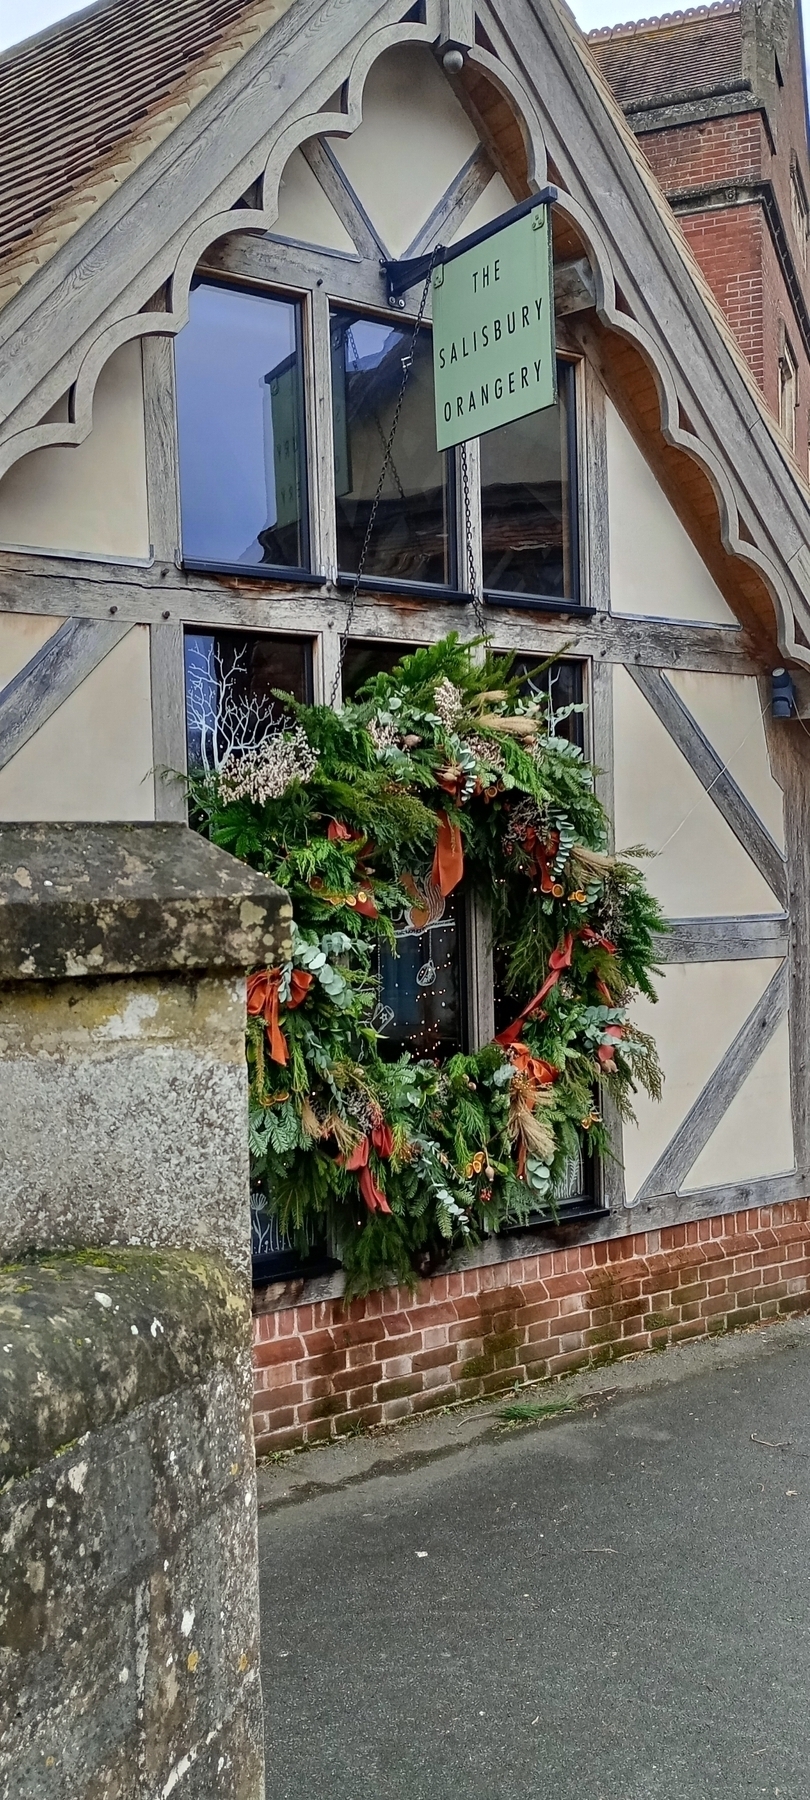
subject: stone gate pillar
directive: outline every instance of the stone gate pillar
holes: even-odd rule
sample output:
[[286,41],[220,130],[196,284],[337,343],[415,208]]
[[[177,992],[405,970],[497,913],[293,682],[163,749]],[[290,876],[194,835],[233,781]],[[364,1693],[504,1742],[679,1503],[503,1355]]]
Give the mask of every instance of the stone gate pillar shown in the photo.
[[249,1211],[244,1043],[245,970],[286,955],[290,912],[286,897],[267,881],[178,824],[0,826],[0,1545],[0,1793],[7,1800],[183,1800],[264,1800],[250,1354]]

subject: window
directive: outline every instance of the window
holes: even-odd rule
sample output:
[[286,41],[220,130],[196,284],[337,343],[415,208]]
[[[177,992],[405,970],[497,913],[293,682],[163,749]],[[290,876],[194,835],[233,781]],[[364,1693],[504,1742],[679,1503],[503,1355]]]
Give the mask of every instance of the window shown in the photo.
[[791,451],[795,451],[795,418],[798,401],[798,365],[787,336],[784,335],[779,360],[779,420],[781,428],[789,444]]
[[289,300],[203,281],[191,290],[189,322],[176,338],[176,358],[182,530],[184,561],[221,567],[267,567],[278,571],[306,569],[309,558],[306,489],[300,307]]
[[795,165],[791,170],[790,182],[791,218],[802,264],[806,269],[807,263],[808,208],[803,184],[798,169]]
[[[276,689],[285,690],[304,703],[312,699],[311,642],[286,636],[224,630],[206,631],[188,630],[185,635],[186,708],[189,768],[192,772],[217,766],[230,743],[258,742],[268,729],[268,713],[271,708],[279,720],[283,709],[272,693]],[[257,1285],[304,1275],[311,1278],[339,1267],[322,1237],[313,1235],[305,1259],[279,1229],[277,1221],[267,1209],[265,1192],[259,1185],[251,1192],[252,1281]]]
[[[514,672],[526,675],[526,692],[544,691],[550,698],[555,734],[576,745],[584,752],[586,747],[584,706],[583,664],[574,660],[563,659],[555,663],[537,679],[529,679],[533,660],[521,657],[515,661]],[[600,1209],[600,1171],[596,1158],[581,1154],[569,1166],[560,1190],[555,1195],[555,1205],[563,1216],[570,1217]],[[523,1002],[520,996],[506,993],[503,984],[503,958],[495,944],[493,953],[495,992],[495,1027],[497,1032],[513,1021]],[[538,1213],[532,1224],[549,1224],[549,1213]]]
[[[225,573],[247,571],[319,583],[321,577],[311,571],[301,302],[200,277],[191,289],[189,321],[175,341],[183,558],[186,565]],[[557,404],[480,439],[480,490],[484,594],[491,604],[566,606],[579,604],[574,363],[559,360]],[[435,589],[456,599],[460,550],[456,543],[457,453],[436,451],[431,332],[425,326],[418,337],[362,573],[369,587]],[[351,581],[358,569],[413,334],[412,322],[371,316],[337,305],[330,312],[335,520],[339,581]],[[328,495],[314,494],[315,506],[328,505]]]
[[188,765],[191,772],[218,767],[230,744],[256,742],[268,731],[268,716],[282,717],[281,705],[272,695],[279,688],[305,703],[312,699],[311,644],[306,640],[255,633],[218,630],[214,632],[185,632],[185,664]]
[[553,663],[539,676],[532,676],[531,671],[536,668],[538,659],[518,655],[513,662],[513,675],[524,675],[524,691],[531,696],[541,692],[548,696],[555,735],[577,745],[584,755],[586,749],[583,672],[582,663],[572,659],[562,658]]
[[[383,1051],[395,1056],[408,1049],[414,1056],[442,1061],[467,1046],[467,1026],[464,909],[463,897],[457,892],[441,903],[442,913],[419,931],[406,921],[398,931],[396,953],[383,949],[379,954],[377,970],[377,1001],[373,1021],[381,1035]],[[348,643],[343,671],[343,693],[351,699],[363,683],[376,673],[389,672],[413,646],[355,639]]]
[[396,953],[383,949],[379,954],[377,975],[378,999],[373,1021],[381,1037],[381,1053],[397,1056],[405,1049],[418,1058],[443,1061],[466,1047],[463,936],[463,903],[458,891],[439,903],[442,907],[441,916],[420,931],[406,925],[396,931]]
[[342,690],[345,698],[353,699],[364,682],[379,672],[390,673],[402,657],[415,647],[383,640],[373,641],[352,639],[347,643],[342,672]]
[[558,362],[558,404],[485,435],[480,441],[483,583],[486,594],[574,599],[578,597],[574,415],[574,367],[571,363]]
[[[384,322],[341,309],[332,313],[331,342],[338,554],[339,570],[351,574],[357,570],[403,374],[403,358],[410,352],[413,325]],[[363,573],[384,580],[415,582],[450,587],[454,585],[451,478],[450,458],[436,451],[431,337],[428,329],[420,332]]]

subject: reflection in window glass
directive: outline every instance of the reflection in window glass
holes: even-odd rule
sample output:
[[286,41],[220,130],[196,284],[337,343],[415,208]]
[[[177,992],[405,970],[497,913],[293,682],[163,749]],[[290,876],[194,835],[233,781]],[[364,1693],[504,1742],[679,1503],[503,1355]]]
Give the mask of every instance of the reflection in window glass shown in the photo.
[[[402,358],[409,353],[413,327],[368,319],[340,309],[332,314],[332,370],[339,569],[356,572],[402,378]],[[426,329],[419,336],[364,571],[382,578],[453,585],[447,459],[436,450],[431,336]]]
[[446,902],[443,917],[422,931],[397,930],[396,954],[381,948],[378,961],[378,1002],[373,1021],[382,1038],[382,1053],[388,1046],[394,1055],[408,1049],[414,1057],[442,1061],[461,1050],[463,1042],[462,958],[460,940],[461,905],[454,894]]
[[413,646],[382,641],[352,639],[347,643],[342,672],[342,689],[345,699],[353,699],[362,685],[378,673],[390,673]]
[[187,631],[185,637],[185,668],[188,766],[191,773],[216,769],[231,746],[246,748],[261,741],[283,716],[283,706],[273,695],[278,688],[306,704],[312,699],[310,643],[306,640],[233,631],[201,632]]
[[304,568],[308,562],[304,429],[299,306],[288,301],[203,282],[191,291],[189,321],[175,341],[183,550],[187,559],[229,565]]
[[480,439],[483,552],[483,582],[485,590],[540,597],[575,599],[577,595],[576,500],[572,476],[574,366],[558,363],[558,404],[496,429]]

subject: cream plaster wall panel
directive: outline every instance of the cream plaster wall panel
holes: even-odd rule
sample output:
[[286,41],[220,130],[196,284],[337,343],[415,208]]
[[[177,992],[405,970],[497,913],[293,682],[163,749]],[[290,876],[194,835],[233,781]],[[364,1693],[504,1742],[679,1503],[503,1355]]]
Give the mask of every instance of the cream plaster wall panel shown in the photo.
[[617,613],[725,624],[738,623],[615,407],[606,401],[611,607]]
[[143,389],[140,341],[134,341],[115,352],[101,372],[95,394],[92,432],[81,446],[41,449],[22,458],[0,482],[0,544],[14,544],[115,557],[147,558],[149,549],[144,433]]
[[0,820],[148,820],[154,818],[154,795],[148,626],[135,626],[0,772]]
[[770,834],[783,850],[785,846],[782,791],[771,772],[765,733],[762,702],[756,678],[666,670],[667,677]]
[[365,86],[362,124],[348,140],[330,139],[335,153],[391,255],[402,255],[480,141],[431,53],[425,46],[399,46],[385,53],[372,68]]
[[278,219],[272,230],[274,235],[348,254],[356,254],[356,246],[321,187],[300,150],[296,150],[285,166],[280,185]]
[[657,1103],[640,1091],[633,1102],[637,1123],[624,1125],[624,1155],[627,1198],[632,1200],[682,1122],[779,966],[778,958],[726,963],[670,964],[658,986],[659,998],[657,1005],[640,998],[632,1007],[633,1021],[655,1038],[664,1073],[663,1099]]
[[452,243],[471,234],[490,223],[516,204],[513,197],[500,173],[496,173],[451,238]]
[[646,878],[669,918],[779,913],[779,902],[738,841],[661,722],[624,668],[614,667],[615,842],[619,849],[640,845],[657,854],[642,864]]
[[21,614],[0,614],[0,692],[27,664],[60,626],[64,623],[63,619]]
[[789,1028],[786,1017],[760,1057],[682,1185],[683,1191],[764,1177],[790,1171],[795,1165],[791,1110]]

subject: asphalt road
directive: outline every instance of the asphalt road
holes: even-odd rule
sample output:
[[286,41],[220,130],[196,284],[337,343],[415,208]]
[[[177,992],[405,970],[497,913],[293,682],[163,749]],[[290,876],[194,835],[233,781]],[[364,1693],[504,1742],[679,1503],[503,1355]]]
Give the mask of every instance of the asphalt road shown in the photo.
[[684,1359],[677,1353],[636,1364],[617,1392],[583,1401],[576,1416],[507,1429],[491,1416],[389,1436],[381,1466],[375,1447],[315,1452],[264,1478],[260,1527],[268,1800],[731,1800],[763,1795],[808,1800],[810,1788],[810,1330],[805,1320]]

